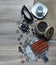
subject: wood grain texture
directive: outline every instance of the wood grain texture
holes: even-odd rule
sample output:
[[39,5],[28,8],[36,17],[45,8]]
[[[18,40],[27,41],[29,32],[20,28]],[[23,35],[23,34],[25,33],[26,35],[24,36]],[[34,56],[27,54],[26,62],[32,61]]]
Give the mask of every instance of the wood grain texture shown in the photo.
[[[18,49],[19,41],[18,43],[17,38],[19,34],[17,33],[16,32],[16,31],[18,27],[16,26],[18,26],[17,23],[18,20],[21,20],[20,16],[20,12],[21,8],[23,5],[24,4],[28,6],[28,8],[31,8],[33,4],[33,0],[29,1],[31,0],[23,0],[25,1],[21,0],[13,0],[15,1],[11,0],[10,1],[12,2],[9,3],[8,1],[10,0],[6,1],[8,0],[0,0],[0,65],[41,65],[39,64],[44,65],[56,65],[56,41],[52,40],[49,41],[49,43],[50,47],[47,55],[49,59],[49,63],[48,61],[46,64],[42,62],[42,60],[37,61],[39,62],[27,62],[23,64],[21,62],[19,58],[20,52],[19,54]],[[49,12],[46,18],[45,17],[45,21],[46,21],[52,25],[55,25],[53,24],[56,23],[55,20],[56,22],[55,15],[56,17],[55,13],[56,14],[55,8],[56,2],[55,0],[42,0],[48,7],[49,8]],[[56,39],[56,31],[54,35],[53,38]],[[56,30],[56,28],[55,28],[56,26],[55,26],[54,26],[55,30]],[[54,23],[53,22],[54,20]]]

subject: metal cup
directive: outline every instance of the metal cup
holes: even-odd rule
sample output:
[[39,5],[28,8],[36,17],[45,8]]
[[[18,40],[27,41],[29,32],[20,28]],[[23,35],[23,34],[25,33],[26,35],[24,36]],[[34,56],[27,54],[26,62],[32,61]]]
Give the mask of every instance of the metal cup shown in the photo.
[[36,12],[36,13],[40,18],[43,14],[43,7],[42,6],[38,6]]

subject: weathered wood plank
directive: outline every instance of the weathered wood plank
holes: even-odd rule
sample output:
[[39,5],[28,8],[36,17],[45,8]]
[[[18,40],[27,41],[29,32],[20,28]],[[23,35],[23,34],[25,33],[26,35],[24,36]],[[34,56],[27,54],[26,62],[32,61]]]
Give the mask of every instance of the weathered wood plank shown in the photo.
[[[31,8],[33,4],[33,0],[31,2],[28,0],[23,0],[25,1],[21,0],[0,0],[0,23],[11,22],[18,22],[16,21],[20,20],[21,13],[21,9],[23,5],[25,5],[29,8]],[[29,3],[29,4],[28,5],[28,3]]]
[[[37,61],[39,62],[27,62],[23,64],[19,62],[21,62],[19,58],[20,52],[19,54],[18,49],[19,41],[18,43],[17,38],[19,34],[20,33],[16,33],[16,31],[18,27],[17,28],[17,23],[15,23],[19,20],[21,20],[20,15],[20,10],[23,5],[23,4],[27,5],[28,8],[31,8],[33,4],[33,0],[29,1],[30,0],[23,0],[25,1],[21,0],[10,0],[12,2],[9,2],[9,0],[4,0],[0,0],[0,65],[41,65],[39,64],[44,65],[45,65],[42,61],[42,60]],[[54,25],[55,22],[55,24],[56,24],[55,20],[56,22],[56,17],[55,19],[56,15],[56,10],[55,6],[56,4],[56,0],[51,1],[53,0],[44,0],[46,1],[42,0],[38,0],[41,1],[43,1],[48,7],[49,8],[49,12],[47,16],[44,20],[50,24],[51,25],[53,25],[55,29],[56,32],[56,26],[54,26]],[[46,63],[46,65],[56,65],[56,41],[52,40],[50,40],[49,43],[50,47],[48,52],[47,55],[49,59],[49,62]],[[55,31],[53,38],[54,39],[56,39],[56,33]],[[53,24],[53,20],[54,22]]]

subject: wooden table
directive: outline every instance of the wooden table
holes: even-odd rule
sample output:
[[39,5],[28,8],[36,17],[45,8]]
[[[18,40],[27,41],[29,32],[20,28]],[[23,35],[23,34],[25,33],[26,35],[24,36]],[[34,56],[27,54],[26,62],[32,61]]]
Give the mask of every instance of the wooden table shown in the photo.
[[[11,1],[9,4],[7,0],[0,0],[0,65],[41,65],[39,64],[43,65],[56,65],[56,41],[53,40],[49,41],[50,47],[50,48],[47,55],[49,59],[49,60],[50,61],[45,64],[41,61],[43,60],[39,60],[38,62],[27,62],[23,64],[21,63],[19,57],[18,46],[19,44],[17,40],[18,34],[17,32],[16,34],[17,26],[17,21],[20,20],[21,20],[20,17],[20,10],[23,4],[27,5],[29,9],[30,8],[31,8],[33,4],[33,0],[29,1],[31,0],[23,0],[25,1],[21,0],[14,0],[13,4]],[[47,6],[49,10],[48,14],[47,15],[44,20],[51,25],[54,26],[55,30],[56,32],[56,30],[55,26],[56,27],[55,25],[56,21],[56,7],[55,9],[56,4],[56,0],[42,0]],[[55,31],[53,38],[51,39],[56,39],[56,33]]]

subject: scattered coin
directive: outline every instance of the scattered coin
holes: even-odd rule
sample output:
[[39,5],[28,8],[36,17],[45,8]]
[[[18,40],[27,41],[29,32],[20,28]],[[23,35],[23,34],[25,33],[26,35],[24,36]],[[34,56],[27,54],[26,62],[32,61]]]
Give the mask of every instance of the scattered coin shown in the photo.
[[22,47],[25,48],[27,44],[22,44]]
[[29,58],[26,58],[26,61],[29,61]]
[[19,33],[19,30],[16,30],[16,33]]
[[25,60],[21,60],[21,63],[25,63]]
[[21,33],[20,37],[22,38],[23,36]]
[[17,40],[20,41],[20,37],[18,37]]
[[23,57],[23,55],[20,55],[19,58],[22,59]]
[[22,42],[19,42],[19,45],[22,45]]

